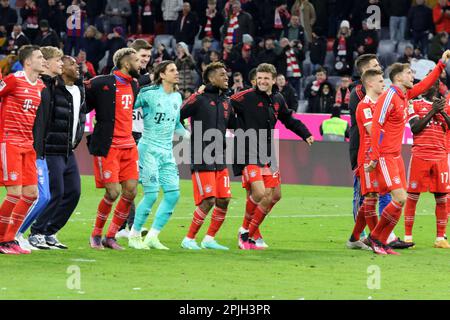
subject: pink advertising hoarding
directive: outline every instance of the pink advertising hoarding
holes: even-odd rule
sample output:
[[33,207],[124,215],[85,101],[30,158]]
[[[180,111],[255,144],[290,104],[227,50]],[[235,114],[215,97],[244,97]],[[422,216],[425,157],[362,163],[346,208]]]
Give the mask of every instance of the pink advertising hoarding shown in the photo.
[[[302,121],[307,127],[313,135],[316,141],[321,141],[322,139],[320,132],[320,126],[323,121],[330,118],[330,114],[295,114],[294,117]],[[280,140],[300,140],[300,138],[292,132],[286,128],[279,120],[275,128],[279,130],[278,135]],[[403,144],[412,144],[412,134],[408,124],[405,130],[403,140]],[[341,118],[346,120],[350,123],[350,115],[342,115]]]
[[[319,129],[322,122],[331,116],[327,114],[295,114],[294,117],[302,121],[308,128],[313,135],[316,141],[321,141],[322,139]],[[278,135],[280,140],[300,140],[300,138],[294,134],[294,133],[287,129],[285,127],[279,120],[275,128],[279,130]],[[87,115],[86,119],[86,123],[85,132],[92,132],[94,127],[93,123],[93,119],[95,115],[95,111],[93,111]],[[408,123],[404,135],[403,140],[403,144],[412,144],[412,134],[409,127]],[[350,123],[350,115],[342,115],[341,118],[345,119]]]

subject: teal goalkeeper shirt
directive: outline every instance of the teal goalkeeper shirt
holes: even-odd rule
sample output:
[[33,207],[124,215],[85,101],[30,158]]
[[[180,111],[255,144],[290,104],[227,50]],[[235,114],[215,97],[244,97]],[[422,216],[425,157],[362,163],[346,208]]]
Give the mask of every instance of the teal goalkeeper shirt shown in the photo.
[[166,93],[161,85],[152,85],[154,86],[145,87],[141,89],[137,97],[134,109],[142,107],[143,115],[144,129],[140,143],[142,143],[167,150],[171,150],[173,146],[172,142],[174,133],[183,137],[188,133],[180,122],[180,109],[182,102],[182,98],[180,92]]

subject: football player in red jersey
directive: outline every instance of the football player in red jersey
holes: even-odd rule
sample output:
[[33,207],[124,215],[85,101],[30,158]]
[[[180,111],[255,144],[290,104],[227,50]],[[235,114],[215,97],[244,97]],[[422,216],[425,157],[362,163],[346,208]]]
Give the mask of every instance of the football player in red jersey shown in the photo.
[[355,112],[360,141],[359,146],[357,162],[358,164],[357,168],[361,183],[361,193],[364,197],[363,202],[358,211],[354,228],[351,236],[347,243],[347,247],[351,249],[360,249],[371,250],[368,246],[360,240],[360,236],[367,224],[372,232],[378,221],[376,210],[376,206],[378,198],[378,184],[374,170],[371,172],[365,172],[364,168],[369,165],[370,159],[369,152],[371,140],[372,117],[376,102],[381,94],[383,93],[384,87],[383,71],[375,69],[369,69],[363,73],[362,80],[366,93],[365,97],[360,101]]
[[407,197],[406,190],[406,178],[403,160],[401,154],[402,139],[406,122],[414,115],[412,108],[408,108],[408,101],[416,97],[426,91],[435,83],[450,57],[450,49],[443,53],[442,58],[430,74],[418,84],[413,85],[414,76],[409,64],[394,63],[390,68],[389,76],[393,85],[378,99],[373,116],[371,150],[370,156],[371,160],[367,168],[368,173],[376,168],[379,187],[379,192],[391,192],[392,200],[385,208],[377,225],[368,238],[369,243],[376,254],[399,254],[386,245],[387,238],[398,222]]
[[27,254],[32,252],[21,248],[15,240],[15,236],[23,221],[29,209],[36,200],[38,195],[37,180],[36,155],[33,145],[33,127],[37,110],[41,100],[41,91],[45,86],[39,76],[44,70],[44,60],[43,55],[38,46],[26,45],[19,50],[19,60],[23,66],[23,70],[7,76],[0,82],[0,95],[3,99],[1,104],[0,125],[0,181],[6,187],[7,195],[0,208],[0,253],[9,254]]
[[414,139],[409,167],[408,182],[408,195],[405,207],[405,242],[412,242],[412,232],[417,202],[421,192],[425,192],[429,191],[434,194],[436,205],[435,211],[436,213],[437,235],[434,247],[439,248],[450,248],[450,245],[444,237],[447,223],[447,195],[449,191],[449,171],[447,155],[446,135],[450,124],[450,119],[444,110],[445,106],[445,98],[432,100],[437,96],[439,88],[439,82],[436,82],[434,86],[423,95],[423,99],[417,100],[413,102],[414,114],[419,116],[411,119],[410,122],[411,129],[414,135]]
[[[105,188],[105,195],[99,204],[94,228],[90,238],[90,246],[94,249],[101,249],[108,248],[116,250],[124,249],[116,242],[115,236],[118,230],[127,219],[131,205],[137,193],[138,174],[138,152],[132,133],[132,116],[133,108],[138,92],[138,85],[135,79],[139,77],[139,59],[134,48],[122,48],[115,52],[113,59],[117,69],[112,74],[93,78],[86,85],[86,98],[88,111],[95,109],[97,122],[92,135],[88,136],[88,143],[89,151],[94,157],[94,171],[97,188]],[[120,197],[115,209],[113,218],[104,238],[102,239],[103,230],[114,203]]]

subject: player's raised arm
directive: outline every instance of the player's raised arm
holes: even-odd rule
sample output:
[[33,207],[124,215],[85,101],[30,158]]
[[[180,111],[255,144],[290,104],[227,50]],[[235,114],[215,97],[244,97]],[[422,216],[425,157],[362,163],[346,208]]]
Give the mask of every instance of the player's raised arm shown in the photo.
[[415,85],[409,90],[407,92],[407,99],[413,99],[428,90],[438,80],[440,75],[445,67],[450,57],[450,50],[446,50],[443,54],[441,58],[435,68],[421,81]]

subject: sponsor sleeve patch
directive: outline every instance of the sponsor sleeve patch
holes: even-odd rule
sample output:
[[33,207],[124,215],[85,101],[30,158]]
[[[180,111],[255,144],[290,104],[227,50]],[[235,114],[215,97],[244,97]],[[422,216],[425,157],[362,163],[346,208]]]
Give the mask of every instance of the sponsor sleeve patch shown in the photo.
[[372,112],[370,108],[366,108],[364,109],[363,110],[364,114],[366,119],[372,119]]

